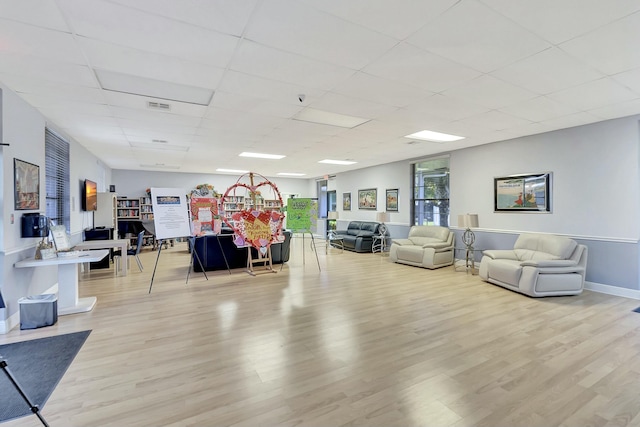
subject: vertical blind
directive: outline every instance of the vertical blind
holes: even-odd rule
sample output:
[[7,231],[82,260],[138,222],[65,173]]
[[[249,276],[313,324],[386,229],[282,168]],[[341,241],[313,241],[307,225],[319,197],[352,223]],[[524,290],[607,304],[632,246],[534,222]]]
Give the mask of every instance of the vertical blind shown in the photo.
[[70,231],[70,178],[69,143],[51,130],[46,127],[45,132],[46,194],[46,216],[57,225],[64,225],[69,233]]

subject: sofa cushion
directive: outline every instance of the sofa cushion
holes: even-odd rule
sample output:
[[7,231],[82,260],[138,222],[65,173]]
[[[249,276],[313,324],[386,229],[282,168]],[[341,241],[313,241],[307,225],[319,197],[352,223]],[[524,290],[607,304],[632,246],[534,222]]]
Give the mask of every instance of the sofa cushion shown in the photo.
[[412,244],[419,246],[434,247],[433,245],[442,244],[447,245],[447,243],[446,238],[444,241],[441,239],[430,237],[411,237],[408,239],[414,243]]
[[374,222],[362,222],[361,225],[360,229],[363,231],[367,231],[371,233],[370,235],[372,235],[376,233],[377,228],[379,224]]
[[408,238],[412,239],[415,238],[428,238],[435,239],[439,241],[447,241],[449,237],[450,231],[447,227],[437,226],[412,226],[409,232]]
[[551,235],[524,233],[519,236],[514,245],[514,249],[520,260],[553,259],[569,259],[577,246],[577,242],[566,237]]
[[362,237],[371,237],[376,234],[372,231],[360,231],[357,235],[357,236]]
[[424,256],[424,250],[419,246],[399,246],[397,249],[397,255],[398,259],[409,262],[416,263],[422,263]]

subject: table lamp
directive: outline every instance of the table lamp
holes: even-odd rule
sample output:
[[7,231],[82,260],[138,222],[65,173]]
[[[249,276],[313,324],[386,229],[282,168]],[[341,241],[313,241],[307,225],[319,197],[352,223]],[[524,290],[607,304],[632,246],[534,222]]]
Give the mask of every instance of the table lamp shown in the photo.
[[475,236],[471,228],[479,228],[478,214],[465,214],[463,215],[458,215],[458,226],[466,228],[462,236],[462,242],[466,245],[467,249],[473,249],[473,244],[475,241]]
[[379,226],[380,234],[385,234],[386,236],[387,227],[384,222],[389,222],[390,220],[390,214],[387,212],[377,212],[376,215],[376,221],[381,223],[381,224],[380,228]]
[[327,218],[331,220],[337,220],[339,217],[339,215],[337,211],[328,211],[328,213]]

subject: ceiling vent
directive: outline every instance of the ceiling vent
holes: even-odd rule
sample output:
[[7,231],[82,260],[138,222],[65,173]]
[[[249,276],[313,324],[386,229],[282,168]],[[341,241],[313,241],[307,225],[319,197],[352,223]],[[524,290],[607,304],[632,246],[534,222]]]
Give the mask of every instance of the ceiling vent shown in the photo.
[[170,111],[172,109],[171,108],[170,104],[157,102],[152,101],[148,101],[148,108],[158,110],[166,111]]
[[412,140],[406,143],[409,145],[419,144],[423,142],[421,141]]
[[152,143],[156,143],[165,144],[169,142],[167,140],[157,139],[152,139]]

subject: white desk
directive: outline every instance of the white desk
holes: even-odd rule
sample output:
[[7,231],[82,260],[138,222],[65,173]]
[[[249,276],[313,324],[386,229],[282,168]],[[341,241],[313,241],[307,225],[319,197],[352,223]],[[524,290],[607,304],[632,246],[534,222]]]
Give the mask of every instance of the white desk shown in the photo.
[[58,266],[58,314],[63,315],[83,312],[87,312],[93,309],[97,301],[97,297],[92,297],[78,298],[78,264],[88,262],[95,262],[100,261],[109,255],[109,251],[105,249],[95,250],[85,251],[76,256],[64,257],[41,260],[37,260],[33,258],[23,260],[14,264],[14,267],[19,268],[37,267],[54,265]]
[[121,251],[121,255],[124,261],[120,263],[121,266],[120,271],[121,275],[126,276],[127,274],[127,252],[129,241],[129,239],[114,239],[112,240],[92,240],[84,241],[75,245],[72,249],[77,250],[100,249],[111,248],[117,248]]

